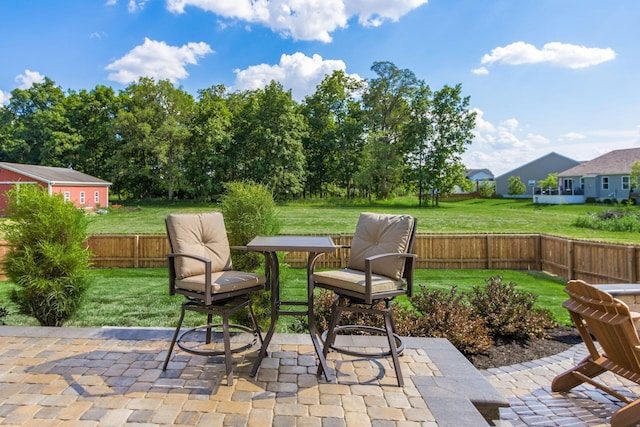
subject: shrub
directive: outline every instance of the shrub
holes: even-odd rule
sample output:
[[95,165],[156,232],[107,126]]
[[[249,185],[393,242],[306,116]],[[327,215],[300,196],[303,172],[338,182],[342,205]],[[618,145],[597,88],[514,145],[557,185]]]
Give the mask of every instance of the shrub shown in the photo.
[[476,316],[471,306],[464,301],[464,294],[458,294],[456,285],[452,287],[449,293],[438,290],[428,290],[421,284],[420,291],[415,293],[410,299],[414,309],[419,312],[419,316],[408,307],[398,308],[395,314],[399,335],[439,337],[448,339],[460,352],[467,355],[480,353],[490,348],[493,344],[483,320]]
[[5,324],[3,319],[9,314],[7,309],[3,306],[0,306],[0,324],[4,325]]
[[[221,206],[230,245],[244,246],[255,237],[259,235],[274,235],[278,233],[280,225],[276,215],[275,204],[272,193],[265,186],[250,182],[231,182],[226,185],[226,192],[221,201]],[[259,268],[264,259],[263,254],[252,252],[232,251],[232,261],[235,269],[243,271],[253,271]],[[254,313],[261,327],[267,325],[270,318],[270,303],[269,294],[261,291],[252,293]],[[244,312],[238,312],[233,317],[235,322],[248,325],[250,321]]]
[[599,214],[591,213],[581,216],[575,219],[571,225],[578,227],[610,231],[631,232],[640,232],[640,215],[632,209],[624,209],[622,210],[608,210]]
[[[485,280],[485,287],[474,287],[472,293],[458,293],[456,285],[447,292],[437,289],[429,290],[422,284],[409,300],[410,304],[394,302],[392,308],[398,334],[402,336],[447,338],[462,354],[469,355],[482,353],[494,345],[494,340],[503,339],[526,340],[543,337],[547,329],[558,326],[548,311],[533,308],[537,297],[531,293],[516,291],[514,282],[503,283],[501,277],[497,276]],[[314,311],[319,330],[324,330],[328,328],[332,304],[336,298],[332,291],[320,290],[316,295],[314,302]],[[382,316],[345,313],[340,324],[365,325],[385,328]],[[298,319],[291,329],[295,332],[304,332],[307,326],[304,319]]]
[[478,185],[478,192],[481,197],[488,198],[492,197],[495,191],[495,184],[494,182],[487,179],[483,179]]
[[475,316],[483,319],[492,339],[504,338],[520,340],[525,340],[544,337],[546,329],[557,326],[549,312],[534,308],[537,297],[533,293],[516,291],[514,282],[503,283],[501,276],[494,276],[485,280],[486,286],[482,288],[478,286],[474,286],[469,298]]
[[[280,225],[276,215],[275,203],[272,194],[266,186],[250,182],[231,182],[226,185],[226,192],[222,199],[221,208],[224,218],[230,245],[245,245],[255,237],[259,235],[274,235],[278,233]],[[253,271],[259,267],[263,257],[258,253],[242,253],[234,252],[233,257],[234,269]]]
[[11,298],[18,306],[21,312],[35,317],[42,326],[60,326],[73,315],[79,306],[87,286],[86,272],[89,266],[90,252],[85,248],[84,243],[87,237],[87,219],[84,213],[72,204],[64,201],[63,196],[59,194],[49,195],[46,190],[34,185],[23,185],[7,192],[7,212],[10,220],[3,223],[2,228],[7,242],[11,249],[4,259],[6,275],[18,286],[12,291]]

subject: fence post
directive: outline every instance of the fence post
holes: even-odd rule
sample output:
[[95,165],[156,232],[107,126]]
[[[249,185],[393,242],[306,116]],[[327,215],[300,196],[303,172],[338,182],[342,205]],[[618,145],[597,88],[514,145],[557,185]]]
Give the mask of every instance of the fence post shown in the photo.
[[567,267],[568,271],[567,274],[568,280],[573,280],[574,278],[574,269],[573,254],[574,248],[573,241],[569,239],[565,239],[567,240]]
[[635,260],[636,259],[635,254],[635,248],[632,246],[628,248],[627,253],[627,258],[629,273],[629,283],[636,283],[637,279],[637,270]]
[[492,238],[490,234],[487,234],[486,238],[486,242],[487,248],[486,247],[487,259],[487,269],[492,269]]
[[134,236],[134,266],[135,268],[139,268],[139,246],[140,242],[138,233]]
[[535,251],[536,267],[536,271],[541,271],[542,269],[542,238],[540,234],[535,235]]

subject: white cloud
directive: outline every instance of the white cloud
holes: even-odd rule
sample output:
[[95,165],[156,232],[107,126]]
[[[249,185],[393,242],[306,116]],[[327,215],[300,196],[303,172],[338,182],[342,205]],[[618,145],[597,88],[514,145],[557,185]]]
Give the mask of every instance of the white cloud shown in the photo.
[[26,69],[24,73],[17,76],[15,80],[19,84],[18,88],[23,89],[27,89],[31,87],[33,83],[40,83],[44,81],[44,77],[39,72]]
[[5,92],[1,90],[0,91],[0,105],[6,104],[9,102],[11,95],[9,92]]
[[349,16],[357,14],[359,23],[365,26],[370,26],[375,27],[380,25],[386,20],[397,22],[402,16],[416,8],[428,2],[428,0],[352,0],[344,2],[346,11]]
[[380,26],[385,20],[397,21],[400,17],[423,4],[429,0],[311,0],[307,1],[289,0],[167,0],[167,9],[175,13],[184,13],[187,6],[196,7],[229,19],[238,19],[262,25],[285,36],[300,40],[316,40],[327,42],[332,40],[331,33],[338,29],[346,28],[351,17],[358,16],[359,23],[364,26]]
[[577,140],[584,139],[587,137],[586,136],[580,133],[574,132],[570,132],[561,136],[561,141],[566,139],[567,140]]
[[573,69],[584,68],[597,65],[604,62],[612,60],[616,57],[616,53],[610,48],[591,48],[576,45],[557,42],[553,42],[545,44],[542,49],[537,49],[534,45],[519,41],[503,47],[498,47],[493,49],[490,54],[486,54],[482,57],[481,62],[483,64],[501,63],[511,65],[516,65],[540,63],[549,63],[556,66]]
[[196,43],[192,42],[180,47],[168,45],[164,42],[151,40],[146,37],[144,43],[134,48],[124,56],[108,65],[104,69],[115,72],[108,74],[108,79],[114,81],[122,83],[128,83],[136,80],[140,77],[149,77],[160,80],[166,79],[173,83],[187,77],[186,65],[197,65],[199,58],[214,52],[205,42]]
[[473,74],[480,75],[486,75],[490,73],[486,67],[478,67],[480,68],[473,69],[472,72]]
[[545,136],[523,130],[517,119],[513,118],[501,121],[497,126],[493,124],[485,118],[485,114],[482,110],[475,108],[476,116],[476,127],[473,132],[474,138],[472,143],[462,157],[465,164],[468,168],[486,168],[491,170],[494,175],[499,176],[550,153],[554,152],[578,161],[591,160],[612,150],[639,147],[640,143],[640,126],[630,129],[596,129],[580,132],[572,132],[566,133],[552,140]]
[[[262,64],[251,66],[243,70],[235,70],[236,77],[234,89],[241,90],[261,89],[273,80],[280,82],[287,89],[291,89],[294,99],[301,100],[306,96],[314,92],[317,85],[321,82],[325,75],[330,74],[335,70],[345,70],[347,65],[341,60],[325,60],[320,55],[314,54],[311,58],[302,53],[298,52],[292,55],[282,54],[279,63],[274,65]],[[360,79],[357,75],[351,76]]]
[[128,5],[128,11],[132,13],[137,12],[143,10],[148,0],[129,0]]
[[[128,3],[127,7],[129,12],[132,13],[137,12],[143,10],[146,4],[149,0],[129,0]],[[106,5],[109,6],[114,6],[117,4],[118,0],[106,0]]]

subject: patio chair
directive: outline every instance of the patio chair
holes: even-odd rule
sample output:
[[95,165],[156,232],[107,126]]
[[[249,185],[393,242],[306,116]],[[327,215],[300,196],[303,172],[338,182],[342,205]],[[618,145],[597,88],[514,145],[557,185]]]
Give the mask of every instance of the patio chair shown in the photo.
[[[233,367],[231,354],[248,349],[257,342],[256,336],[262,344],[262,337],[252,309],[252,301],[248,294],[268,287],[269,269],[264,275],[232,270],[231,249],[240,250],[244,247],[230,247],[228,241],[222,214],[218,212],[197,214],[171,214],[166,219],[166,226],[171,252],[168,256],[169,280],[169,291],[171,295],[178,294],[185,296],[187,300],[181,305],[181,313],[162,370],[167,368],[175,343],[184,351],[205,356],[215,356],[224,354],[227,380],[228,386],[233,384]],[[186,310],[207,314],[207,324],[180,333]],[[212,344],[212,331],[222,328],[223,349],[219,350],[212,346],[194,344],[195,339],[204,332],[204,344]],[[231,324],[229,319],[232,314],[247,307],[252,328],[241,325]],[[243,345],[231,344],[231,329],[244,333],[248,332],[253,334],[253,340]],[[222,317],[222,323],[213,324],[213,315]]]
[[[552,383],[552,390],[556,392],[566,392],[585,382],[590,384],[628,404],[612,414],[611,426],[625,426],[638,425],[640,421],[640,400],[632,401],[618,392],[596,380],[594,378],[605,372],[611,372],[640,385],[640,341],[633,320],[633,315],[626,304],[594,286],[579,280],[568,281],[565,290],[571,298],[562,305],[567,309],[590,354],[574,367],[556,376]],[[602,350],[593,342],[595,338]]]
[[[312,279],[315,287],[331,290],[337,295],[331,309],[330,325],[324,335],[324,356],[328,354],[329,349],[357,357],[392,357],[399,387],[404,384],[398,356],[403,352],[404,345],[397,333],[391,309],[391,300],[400,295],[412,296],[414,264],[416,255],[412,254],[416,228],[416,219],[408,215],[388,215],[369,213],[362,213],[359,218],[351,245],[342,247],[350,248],[350,257],[346,269],[312,272]],[[378,335],[386,335],[389,347],[389,351],[376,352],[362,352],[335,345],[336,336],[341,332],[352,332],[361,331]],[[343,312],[378,315],[384,318],[384,328],[368,325],[340,325]],[[321,365],[318,370],[318,374],[322,373]]]

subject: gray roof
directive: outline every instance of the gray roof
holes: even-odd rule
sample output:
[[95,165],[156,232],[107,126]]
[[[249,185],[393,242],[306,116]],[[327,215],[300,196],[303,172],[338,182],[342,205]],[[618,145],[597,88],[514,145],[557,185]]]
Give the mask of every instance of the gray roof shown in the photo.
[[494,176],[492,172],[488,169],[484,168],[482,169],[469,169],[465,175],[467,178],[477,174],[480,173],[484,173],[492,177]]
[[109,182],[69,168],[54,167],[20,164],[4,162],[0,162],[0,168],[16,172],[34,179],[45,182],[51,185],[88,185],[107,186],[112,184]]
[[640,161],[640,148],[632,148],[612,151],[594,159],[559,173],[558,176],[576,176],[615,175],[630,174],[632,165],[636,161]]

